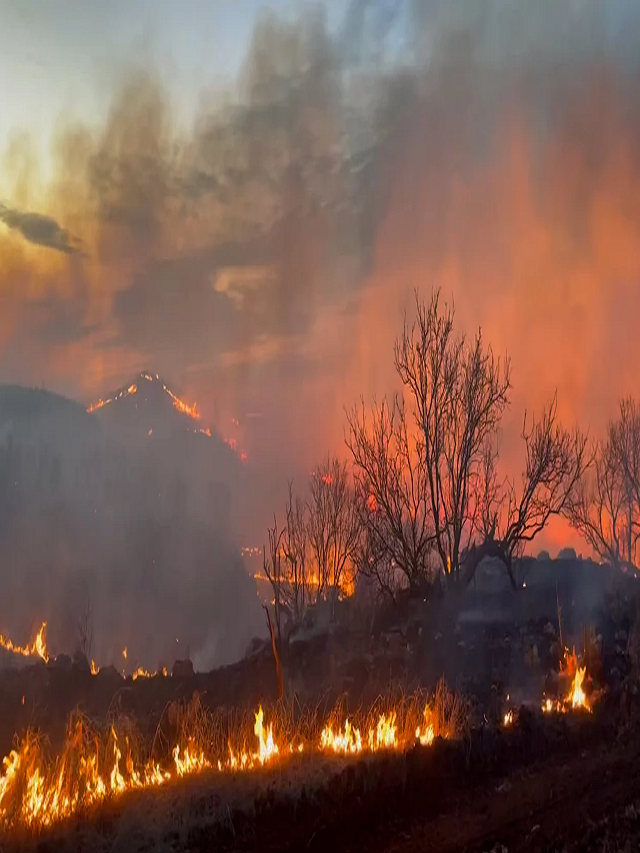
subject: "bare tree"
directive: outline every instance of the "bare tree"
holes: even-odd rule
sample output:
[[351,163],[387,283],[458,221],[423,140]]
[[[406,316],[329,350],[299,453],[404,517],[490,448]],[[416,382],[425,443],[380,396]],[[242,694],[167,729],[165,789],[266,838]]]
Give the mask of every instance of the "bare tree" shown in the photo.
[[77,622],[78,642],[78,646],[79,650],[89,662],[91,658],[93,637],[93,616],[91,599],[88,594],[84,601],[83,608]]
[[504,563],[513,586],[517,586],[512,562],[546,527],[551,517],[564,514],[573,503],[584,471],[588,463],[586,436],[577,428],[570,432],[557,421],[557,396],[553,398],[538,420],[533,418],[528,428],[525,412],[522,435],[525,445],[525,463],[520,490],[511,479],[499,484],[497,477],[497,449],[493,450],[490,444],[485,445],[481,485],[477,510],[482,537],[479,543],[475,540],[465,555],[463,582],[468,584],[484,556],[498,557]]
[[374,402],[368,417],[363,403],[347,413],[348,433],[345,440],[353,459],[355,484],[362,536],[359,563],[360,571],[375,577],[381,590],[393,595],[396,587],[396,570],[403,574],[410,587],[416,588],[432,580],[429,561],[434,545],[433,528],[423,441],[419,429],[410,437],[404,402],[401,398],[395,398],[390,406],[385,400],[379,405]]
[[454,309],[446,305],[441,309],[439,291],[435,291],[428,306],[421,303],[416,293],[417,317],[412,326],[405,324],[402,336],[395,344],[396,369],[405,388],[410,394],[416,425],[422,432],[424,461],[436,548],[443,572],[455,581],[460,579],[460,559],[464,536],[470,546],[476,525],[475,511],[478,503],[472,499],[481,481],[486,443],[496,433],[502,414],[507,405],[510,386],[510,363],[507,358],[502,365],[490,348],[485,348],[480,330],[472,342],[454,334]]
[[310,479],[308,507],[308,524],[309,546],[317,569],[318,581],[317,595],[329,597],[334,605],[353,559],[358,542],[359,522],[353,492],[350,487],[346,463],[342,463],[335,457],[327,456],[326,460],[315,470]]
[[582,535],[601,560],[617,568],[625,567],[638,568],[638,542],[640,538],[640,409],[632,399],[621,401],[619,417],[609,423],[606,440],[595,443],[589,465],[584,471],[573,499],[567,507],[565,514],[574,528]]
[[300,497],[293,498],[292,485],[290,481],[286,511],[286,522],[282,538],[282,553],[285,560],[286,570],[286,577],[282,587],[282,594],[292,612],[293,621],[297,624],[304,613],[308,601],[307,565],[308,549],[307,506]]
[[277,520],[274,514],[274,525],[268,529],[268,551],[263,545],[263,570],[271,584],[274,596],[273,605],[278,641],[281,639],[281,619],[283,604],[283,586],[286,580],[282,572],[281,544],[284,533],[283,529],[279,530]]

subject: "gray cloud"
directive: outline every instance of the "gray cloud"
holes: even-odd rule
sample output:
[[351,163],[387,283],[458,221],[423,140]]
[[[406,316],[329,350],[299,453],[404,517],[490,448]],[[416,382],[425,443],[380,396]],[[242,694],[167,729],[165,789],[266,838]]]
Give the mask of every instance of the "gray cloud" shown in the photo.
[[68,254],[82,254],[79,242],[52,217],[32,212],[21,211],[0,203],[0,220],[9,228],[19,231],[28,242]]

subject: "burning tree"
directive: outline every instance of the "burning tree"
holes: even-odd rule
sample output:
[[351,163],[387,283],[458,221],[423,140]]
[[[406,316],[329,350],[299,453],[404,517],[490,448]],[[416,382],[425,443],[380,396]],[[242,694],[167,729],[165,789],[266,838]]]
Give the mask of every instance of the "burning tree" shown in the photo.
[[565,513],[571,524],[586,540],[600,558],[614,567],[638,568],[638,541],[640,537],[640,406],[630,398],[622,401],[618,418],[609,423],[606,440],[595,443],[589,465],[583,473],[574,496]]
[[[520,490],[508,479],[497,481],[498,430],[511,388],[509,358],[502,363],[484,343],[480,330],[472,341],[454,333],[454,308],[442,304],[437,290],[425,306],[416,295],[417,317],[412,326],[406,323],[395,347],[395,366],[406,395],[389,409],[386,403],[374,407],[369,425],[357,411],[349,416],[348,445],[353,456],[361,498],[370,495],[377,511],[366,520],[366,530],[373,547],[373,559],[394,549],[393,560],[406,574],[411,586],[419,577],[430,578],[432,564],[448,583],[465,586],[472,578],[484,557],[496,557],[504,562],[514,587],[513,558],[544,529],[551,517],[565,512],[585,468],[585,439],[578,429],[570,433],[558,423],[556,397],[537,420],[523,426],[526,460]],[[408,422],[405,404],[412,418]]]
[[433,566],[429,563],[434,544],[434,534],[429,500],[424,448],[419,432],[412,436],[408,426],[404,401],[396,396],[390,405],[384,400],[379,406],[374,402],[368,417],[363,403],[347,413],[348,431],[346,442],[353,459],[358,512],[362,533],[359,571],[375,578],[379,588],[393,596],[398,585],[398,572],[410,587],[417,588],[432,580]]

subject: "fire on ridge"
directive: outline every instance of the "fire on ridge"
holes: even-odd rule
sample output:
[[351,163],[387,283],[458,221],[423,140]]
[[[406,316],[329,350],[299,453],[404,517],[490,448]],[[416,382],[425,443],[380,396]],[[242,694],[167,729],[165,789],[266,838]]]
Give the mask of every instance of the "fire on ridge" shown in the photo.
[[[200,412],[195,402],[191,405],[182,400],[160,379],[158,373],[154,376],[147,372],[143,372],[139,377],[151,383],[156,382],[160,382],[163,390],[170,398],[174,407],[180,412],[197,421],[200,420]],[[105,400],[101,399],[91,404],[87,408],[87,412],[91,413],[117,401],[136,394],[138,390],[137,384],[133,383],[128,388],[124,388]]]
[[[201,421],[201,414],[196,402],[189,404],[178,396],[159,376],[145,371],[138,375],[137,379],[152,383],[156,383],[162,388],[162,392],[168,396],[174,409],[196,423]],[[93,413],[111,404],[137,394],[139,390],[138,384],[132,383],[129,387],[121,389],[106,399],[100,399],[90,404],[85,410],[89,413]],[[247,454],[239,449],[236,438],[221,438],[243,462],[247,462]],[[210,438],[212,434],[211,427],[195,426],[193,432]],[[150,438],[153,434],[153,427],[146,432]],[[231,421],[237,426],[239,422],[235,418]]]

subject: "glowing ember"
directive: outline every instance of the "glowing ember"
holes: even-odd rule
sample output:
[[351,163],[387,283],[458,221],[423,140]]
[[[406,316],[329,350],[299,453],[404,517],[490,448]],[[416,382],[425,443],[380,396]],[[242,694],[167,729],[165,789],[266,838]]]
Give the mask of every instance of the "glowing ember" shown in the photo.
[[122,652],[122,657],[123,655],[124,660],[127,660],[128,651],[127,647],[125,647]]
[[0,646],[6,650],[26,657],[33,656],[38,656],[47,663],[49,659],[44,635],[47,623],[43,622],[35,638],[30,645],[24,646],[15,645],[11,639],[0,634]]
[[514,711],[510,710],[504,714],[503,723],[505,727],[507,727],[513,724],[514,718],[513,712]]

